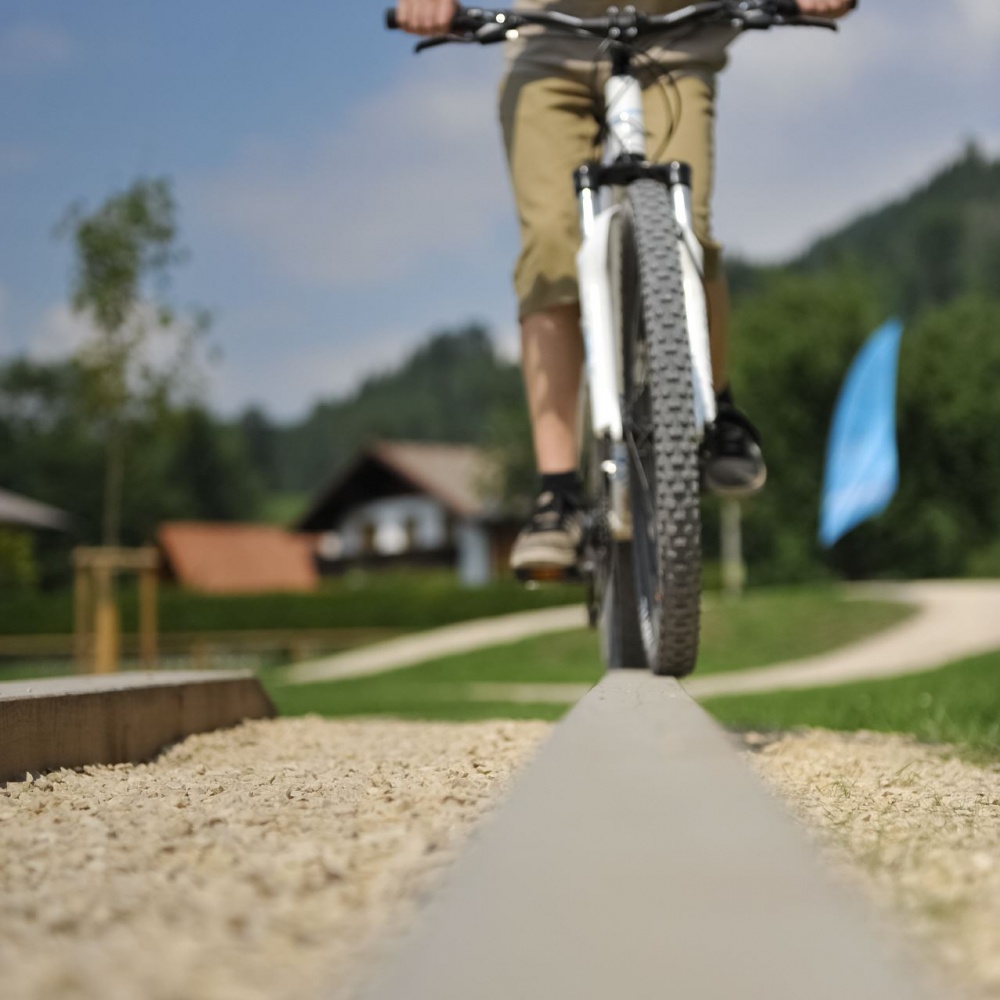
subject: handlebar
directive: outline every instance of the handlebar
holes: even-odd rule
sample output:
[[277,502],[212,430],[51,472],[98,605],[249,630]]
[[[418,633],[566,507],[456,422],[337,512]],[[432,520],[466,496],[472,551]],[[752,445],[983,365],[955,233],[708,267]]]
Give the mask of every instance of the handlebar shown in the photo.
[[[584,19],[553,11],[490,10],[476,7],[457,7],[448,34],[427,38],[418,44],[417,50],[451,42],[489,44],[501,42],[522,26],[535,25],[578,36],[592,36],[627,42],[648,34],[665,32],[699,22],[726,23],[741,30],[764,29],[780,25],[822,27],[837,30],[836,22],[829,19],[803,15],[796,0],[704,0],[665,15],[647,15],[630,6],[622,8],[609,7],[606,17]],[[385,11],[386,28],[400,28],[395,8]],[[857,7],[859,0],[851,0],[852,9]]]

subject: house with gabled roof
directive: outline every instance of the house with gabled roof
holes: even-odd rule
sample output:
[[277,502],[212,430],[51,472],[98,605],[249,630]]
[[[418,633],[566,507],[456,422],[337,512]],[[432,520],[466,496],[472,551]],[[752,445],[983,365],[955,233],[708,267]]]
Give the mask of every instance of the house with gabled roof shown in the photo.
[[319,563],[326,572],[340,572],[351,567],[453,566],[466,585],[480,585],[504,574],[517,527],[490,488],[493,470],[484,451],[470,445],[399,441],[378,441],[362,449],[319,493],[295,528],[318,535]]

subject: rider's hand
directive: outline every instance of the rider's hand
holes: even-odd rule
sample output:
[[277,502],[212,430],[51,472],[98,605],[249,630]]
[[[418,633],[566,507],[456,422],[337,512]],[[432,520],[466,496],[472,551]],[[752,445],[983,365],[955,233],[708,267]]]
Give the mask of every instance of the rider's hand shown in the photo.
[[850,12],[854,6],[853,0],[798,0],[798,5],[802,14],[830,18],[839,18]]
[[396,11],[397,21],[400,27],[409,32],[422,35],[438,35],[447,33],[456,10],[456,0],[398,0]]

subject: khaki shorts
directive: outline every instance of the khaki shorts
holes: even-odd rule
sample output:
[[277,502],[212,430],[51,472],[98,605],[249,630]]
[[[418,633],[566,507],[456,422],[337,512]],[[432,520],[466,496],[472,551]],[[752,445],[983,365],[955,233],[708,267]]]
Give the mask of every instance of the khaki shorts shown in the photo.
[[[500,87],[500,114],[511,180],[519,217],[522,248],[514,276],[521,317],[558,305],[579,302],[574,258],[580,241],[578,209],[572,174],[582,162],[600,158],[594,109],[603,103],[603,88],[609,69],[587,66],[537,67],[530,64],[520,67],[515,60]],[[711,239],[710,208],[714,163],[715,75],[710,68],[688,67],[643,83],[648,156],[657,162],[685,161],[693,170],[693,211],[696,234],[706,249],[706,277],[711,277],[718,270],[719,248]]]

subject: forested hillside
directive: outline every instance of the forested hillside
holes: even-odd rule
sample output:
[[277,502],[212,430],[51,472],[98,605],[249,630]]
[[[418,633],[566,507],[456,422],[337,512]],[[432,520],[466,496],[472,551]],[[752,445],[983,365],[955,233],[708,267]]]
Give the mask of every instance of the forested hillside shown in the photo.
[[[761,427],[771,474],[767,491],[747,506],[746,547],[754,579],[775,581],[802,578],[833,570],[849,576],[1000,574],[1000,442],[992,431],[998,412],[996,385],[1000,384],[1000,162],[990,162],[971,146],[962,157],[913,194],[866,216],[822,240],[801,257],[782,267],[737,266],[732,368],[739,397]],[[891,314],[907,321],[901,353],[898,414],[902,487],[885,515],[855,530],[828,554],[820,553],[815,539],[826,436],[836,394],[850,361],[867,334]]]
[[943,304],[964,293],[1000,295],[1000,161],[990,161],[975,145],[969,145],[959,159],[936,174],[928,183],[896,201],[864,215],[838,231],[819,240],[801,256],[780,267],[758,267],[747,261],[732,261],[730,268],[735,300],[761,288],[768,275],[781,271],[812,274],[852,268],[864,273],[886,306],[908,319],[923,308]]
[[395,369],[369,377],[348,397],[319,402],[301,423],[282,427],[270,426],[258,410],[243,416],[242,425],[252,454],[267,456],[258,463],[270,488],[285,491],[308,491],[318,488],[364,441],[376,438],[395,438],[457,442],[479,442],[487,438],[494,413],[520,403],[522,393],[519,369],[498,357],[488,331],[478,325],[435,334]]

